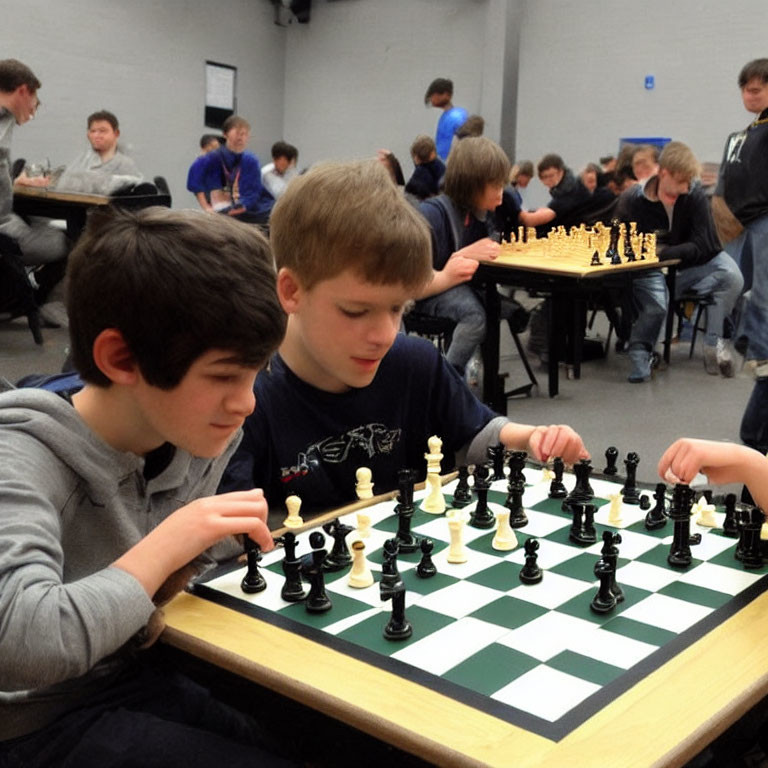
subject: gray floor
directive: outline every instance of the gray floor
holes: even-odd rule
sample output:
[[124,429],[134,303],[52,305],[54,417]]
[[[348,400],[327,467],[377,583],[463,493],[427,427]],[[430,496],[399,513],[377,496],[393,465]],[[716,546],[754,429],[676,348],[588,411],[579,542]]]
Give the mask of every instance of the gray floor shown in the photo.
[[[730,380],[708,375],[704,371],[699,341],[692,359],[688,359],[688,342],[673,344],[671,364],[667,370],[658,372],[650,383],[632,385],[626,381],[628,360],[612,351],[607,358],[583,363],[581,380],[569,380],[561,367],[560,396],[551,399],[547,395],[547,371],[533,365],[540,385],[538,395],[530,398],[516,398],[508,400],[508,415],[512,420],[529,423],[568,423],[581,434],[593,456],[595,468],[602,468],[604,450],[611,445],[617,446],[622,458],[628,451],[636,451],[641,458],[637,479],[650,483],[657,482],[656,465],[664,449],[679,436],[691,436],[738,442],[741,418],[753,384],[751,377],[743,370]],[[44,329],[44,345],[36,346],[24,320],[0,323],[0,375],[14,382],[27,373],[54,373],[59,371],[66,355],[69,334],[66,329]],[[508,372],[507,389],[524,381],[524,372],[507,329],[502,326],[502,370]],[[607,330],[598,315],[595,335],[604,337]]]

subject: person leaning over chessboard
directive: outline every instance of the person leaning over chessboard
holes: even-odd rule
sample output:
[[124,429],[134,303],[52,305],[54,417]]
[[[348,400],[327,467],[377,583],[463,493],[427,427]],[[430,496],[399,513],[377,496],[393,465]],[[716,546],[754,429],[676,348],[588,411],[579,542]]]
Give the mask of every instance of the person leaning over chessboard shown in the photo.
[[[712,375],[734,376],[734,364],[730,344],[724,339],[724,322],[733,310],[743,286],[743,278],[737,264],[722,248],[715,230],[708,199],[699,186],[693,184],[699,174],[700,166],[691,149],[683,143],[675,141],[667,144],[661,152],[657,174],[649,177],[643,184],[635,184],[620,196],[614,215],[623,222],[636,222],[639,233],[657,232],[657,253],[661,259],[681,259],[675,282],[676,296],[691,290],[703,295],[710,294],[715,302],[708,307],[704,354],[705,370]],[[632,281],[632,299],[636,314],[632,327],[628,347],[631,369],[628,380],[637,383],[648,381],[651,376],[651,356],[667,314],[668,298],[665,278],[660,270],[653,270]]]
[[285,517],[284,499],[293,494],[303,499],[302,511],[318,512],[354,501],[357,468],[370,467],[377,494],[397,488],[398,470],[415,469],[423,481],[428,438],[435,434],[443,439],[443,472],[458,464],[486,461],[488,447],[501,441],[508,447],[527,451],[537,461],[561,455],[569,464],[588,455],[580,437],[568,426],[532,426],[514,423],[492,412],[472,395],[457,372],[428,340],[399,334],[404,309],[432,278],[429,229],[422,217],[404,199],[378,162],[360,162],[318,165],[292,183],[273,209],[271,240],[278,271],[278,296],[288,316],[287,335],[267,369],[258,376],[255,389],[257,408],[244,425],[244,439],[231,460],[219,489],[223,491],[262,488],[270,506],[270,521],[279,526]]
[[0,394],[0,648],[0,765],[97,767],[139,765],[238,766],[294,764],[275,756],[256,721],[213,699],[209,692],[176,671],[158,648],[147,649],[163,627],[158,606],[216,558],[243,552],[232,535],[246,533],[266,549],[272,548],[263,494],[258,490],[211,497],[247,414],[252,411],[255,374],[282,338],[286,322],[275,293],[275,275],[267,242],[255,229],[223,217],[150,207],[139,212],[95,212],[70,258],[67,299],[73,357],[86,386],[68,400],[45,390],[21,389]]

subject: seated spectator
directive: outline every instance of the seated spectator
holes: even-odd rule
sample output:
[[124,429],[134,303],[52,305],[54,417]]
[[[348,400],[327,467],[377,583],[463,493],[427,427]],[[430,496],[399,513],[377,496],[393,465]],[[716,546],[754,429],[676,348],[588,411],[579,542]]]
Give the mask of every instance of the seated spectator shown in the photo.
[[[430,225],[434,276],[416,304],[417,311],[452,319],[457,323],[446,355],[447,359],[462,375],[476,348],[485,337],[486,321],[485,309],[479,296],[469,284],[480,262],[497,258],[501,246],[488,235],[498,236],[493,217],[488,215],[501,204],[503,187],[509,176],[509,160],[500,146],[485,137],[472,137],[459,141],[447,160],[443,194],[423,201],[419,209]],[[502,316],[507,317],[515,306],[502,298]]]
[[[705,367],[708,373],[730,377],[734,375],[734,363],[728,342],[723,339],[725,318],[731,313],[743,287],[743,277],[735,262],[722,248],[715,232],[708,200],[700,187],[691,185],[699,173],[699,164],[690,148],[681,142],[669,142],[659,156],[659,171],[643,184],[635,184],[621,195],[615,215],[622,221],[635,221],[640,233],[658,232],[657,252],[661,260],[676,258],[683,260],[678,268],[675,287],[678,295],[689,290],[713,296],[714,304],[708,307],[704,354]],[[653,270],[634,280],[632,286],[636,317],[631,330],[628,351],[632,366],[628,381],[635,383],[647,381],[651,378],[651,356],[666,316],[668,303],[665,279],[660,270]]]
[[617,159],[614,155],[606,155],[599,158],[600,165],[603,173],[610,173],[616,169]]
[[265,165],[262,169],[262,183],[276,200],[282,195],[290,181],[298,175],[297,167],[298,150],[295,146],[283,141],[278,141],[273,144],[271,149],[272,163]]
[[199,175],[188,179],[188,190],[194,193],[202,210],[231,216],[248,223],[266,225],[275,199],[261,182],[261,167],[257,156],[245,150],[250,139],[250,124],[242,117],[233,114],[225,120],[222,128],[225,138],[225,145],[209,153],[202,158]]
[[114,114],[106,110],[100,110],[89,115],[87,119],[87,137],[91,147],[67,166],[55,185],[58,190],[83,192],[98,194],[112,194],[121,189],[140,183],[143,177],[134,161],[119,149],[118,142],[120,135],[118,119]]
[[536,228],[541,236],[550,229],[569,222],[570,214],[589,200],[589,192],[581,181],[567,168],[559,155],[552,153],[544,156],[538,164],[538,175],[541,182],[549,189],[551,198],[547,205],[534,211],[520,211],[520,221],[523,226]]
[[414,166],[414,172],[405,186],[405,191],[411,194],[420,201],[438,194],[445,171],[445,164],[437,156],[435,141],[429,136],[423,134],[416,137],[411,147],[411,155]]
[[202,134],[200,141],[200,155],[204,155],[219,148],[223,144],[223,139],[219,135],[213,134]]
[[482,136],[484,132],[485,122],[482,116],[474,114],[468,117],[464,123],[455,131],[455,138],[459,140],[464,138]]
[[534,174],[533,162],[526,160],[514,165],[510,172],[510,184],[516,188],[527,188]]
[[[205,156],[209,153],[218,149],[223,143],[220,137],[214,134],[203,134],[199,140],[200,151],[198,156],[193,162],[188,171],[187,184],[188,189],[202,185],[202,176],[205,165]],[[210,202],[210,195],[205,198]]]
[[643,144],[635,147],[631,160],[632,173],[638,182],[643,182],[658,173],[658,167],[659,150],[657,146],[649,144]]
[[601,167],[594,163],[588,163],[586,167],[580,172],[579,177],[586,188],[592,195],[598,186],[598,181],[603,172]]

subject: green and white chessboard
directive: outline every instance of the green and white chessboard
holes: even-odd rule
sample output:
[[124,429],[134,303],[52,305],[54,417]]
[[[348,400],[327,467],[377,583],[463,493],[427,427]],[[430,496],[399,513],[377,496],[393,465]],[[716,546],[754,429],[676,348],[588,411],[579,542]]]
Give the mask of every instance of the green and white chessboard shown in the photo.
[[[241,563],[195,587],[196,594],[276,624],[415,681],[547,738],[559,740],[619,695],[763,592],[768,584],[768,567],[748,572],[734,556],[735,539],[723,536],[721,530],[700,527],[692,521],[690,531],[702,533],[702,543],[692,546],[693,563],[682,571],[667,564],[674,523],[651,533],[644,528],[645,510],[623,504],[621,523],[608,526],[609,497],[620,489],[621,483],[593,477],[598,543],[582,549],[568,540],[571,515],[561,510],[561,500],[548,499],[549,483],[538,469],[527,468],[524,503],[529,523],[517,531],[518,547],[503,553],[491,548],[494,532],[465,526],[463,538],[470,555],[464,564],[449,564],[446,558],[450,540],[446,517],[430,515],[417,508],[425,492],[417,492],[412,532],[434,540],[433,559],[439,574],[424,580],[415,573],[421,552],[399,555],[397,564],[407,588],[406,613],[414,634],[405,641],[388,641],[381,634],[391,612],[391,603],[380,600],[377,572],[381,571],[383,542],[397,531],[394,499],[361,510],[373,520],[369,537],[363,540],[376,583],[362,590],[347,586],[348,571],[326,574],[326,589],[334,605],[326,614],[309,614],[302,603],[287,603],[279,596],[283,581],[280,548],[264,555],[259,567],[268,582],[266,591],[247,596],[239,586],[246,569]],[[598,586],[593,570],[602,548],[601,533],[607,528],[619,528],[622,540],[616,577],[627,598],[609,614],[597,615],[589,608]],[[539,539],[538,562],[545,574],[540,584],[524,585],[518,578],[524,561],[523,542],[530,536]],[[488,497],[491,508],[499,508],[506,498],[506,480],[493,483]],[[311,552],[307,531],[298,537],[297,556]],[[456,481],[443,488],[449,507]],[[340,518],[347,524],[356,526],[356,512]],[[576,481],[572,475],[563,478],[569,491]]]

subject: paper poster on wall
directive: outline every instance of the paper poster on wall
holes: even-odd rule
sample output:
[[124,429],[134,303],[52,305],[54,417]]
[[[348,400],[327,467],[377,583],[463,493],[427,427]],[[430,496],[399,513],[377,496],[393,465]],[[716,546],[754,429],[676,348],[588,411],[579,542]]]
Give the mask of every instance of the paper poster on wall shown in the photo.
[[205,126],[220,129],[225,119],[234,113],[236,108],[236,67],[206,60],[205,71],[206,76],[205,113]]

